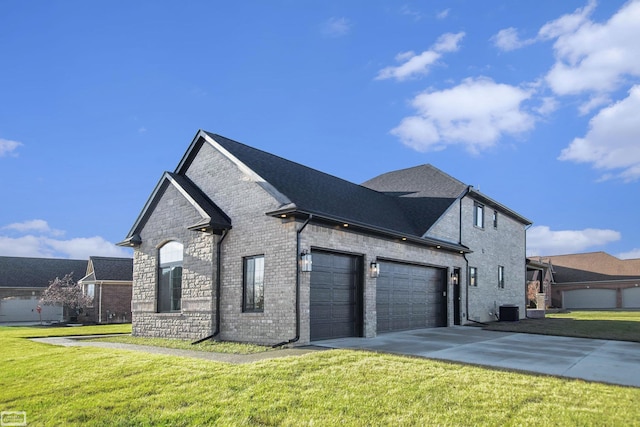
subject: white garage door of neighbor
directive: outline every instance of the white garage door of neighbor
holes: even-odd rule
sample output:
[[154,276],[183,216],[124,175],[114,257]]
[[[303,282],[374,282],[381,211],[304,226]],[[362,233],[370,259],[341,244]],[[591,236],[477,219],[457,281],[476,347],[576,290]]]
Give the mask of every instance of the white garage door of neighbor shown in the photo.
[[36,312],[40,300],[36,297],[27,299],[15,298],[7,298],[0,300],[0,322],[38,322],[41,320],[44,322],[58,322],[63,320],[63,310],[62,306],[53,306],[41,305],[41,313]]
[[577,290],[563,291],[563,307],[569,309],[607,309],[616,308],[616,290],[612,289],[575,289]]
[[640,308],[640,287],[635,287],[633,288],[626,288],[622,290],[622,308]]

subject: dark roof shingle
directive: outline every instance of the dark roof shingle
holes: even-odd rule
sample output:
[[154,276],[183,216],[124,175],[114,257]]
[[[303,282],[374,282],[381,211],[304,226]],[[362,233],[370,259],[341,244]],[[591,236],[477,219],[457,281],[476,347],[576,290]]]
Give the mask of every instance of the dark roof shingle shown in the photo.
[[293,202],[300,211],[358,223],[419,237],[423,234],[422,226],[407,215],[402,204],[398,199],[302,165],[215,134],[207,133],[215,141],[259,175]]
[[96,281],[106,280],[123,281],[133,281],[133,259],[129,258],[100,257],[96,256],[91,256],[90,260],[93,266]]
[[79,281],[86,273],[88,260],[78,260],[47,258],[9,257],[0,257],[0,287],[8,287],[19,288],[34,287],[45,288],[49,286],[49,282],[54,280],[56,277],[63,278],[66,274],[73,273],[73,281]]

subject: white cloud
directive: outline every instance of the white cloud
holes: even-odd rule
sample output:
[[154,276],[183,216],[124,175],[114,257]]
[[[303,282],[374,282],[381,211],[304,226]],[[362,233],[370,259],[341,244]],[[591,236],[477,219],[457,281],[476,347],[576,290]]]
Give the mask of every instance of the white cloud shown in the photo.
[[559,37],[565,34],[573,32],[580,28],[585,23],[589,22],[589,17],[595,8],[596,4],[596,0],[589,0],[588,4],[585,7],[576,9],[573,13],[567,14],[544,25],[538,32],[538,37],[542,39],[550,39]]
[[541,105],[534,110],[542,116],[546,116],[557,110],[558,106],[558,102],[555,98],[551,97],[543,97],[541,100]]
[[420,21],[418,20],[422,19],[422,14],[419,12],[411,8],[406,4],[401,7],[400,12],[403,15],[409,16],[413,17],[415,21]]
[[14,154],[15,156],[15,152],[17,148],[23,145],[22,143],[16,141],[8,140],[0,138],[0,157],[3,157]]
[[513,27],[511,27],[499,31],[497,34],[491,37],[491,41],[493,42],[496,47],[503,51],[509,51],[521,48],[521,47],[532,44],[537,40],[533,39],[520,39],[517,29]]
[[609,96],[602,94],[597,94],[599,95],[594,95],[587,101],[581,104],[578,108],[580,115],[586,115],[590,113],[594,109],[607,104],[611,103],[611,99]]
[[91,256],[130,257],[130,251],[124,248],[119,247],[99,236],[85,238],[75,238],[67,240],[43,239],[44,244],[50,247],[57,252],[64,254],[69,258],[78,259],[87,259]]
[[465,34],[463,31],[458,33],[446,33],[440,36],[434,45],[429,49],[417,55],[413,52],[406,52],[396,55],[396,61],[401,62],[405,61],[401,65],[386,67],[379,71],[376,80],[380,80],[394,78],[399,81],[413,77],[428,74],[430,67],[436,63],[442,56],[442,53],[449,52],[453,52],[459,50],[459,44]]
[[584,138],[575,138],[570,145],[561,152],[558,160],[571,161],[582,163],[591,163],[595,168],[606,171],[623,170],[616,176],[627,181],[633,181],[640,178],[640,145],[638,141],[640,130],[640,85],[635,85],[629,92],[629,96],[623,100],[603,109],[589,121],[589,130]]
[[352,25],[349,20],[343,17],[332,17],[323,23],[322,28],[322,33],[327,37],[333,37],[335,38],[344,36],[350,32]]
[[569,15],[564,16],[543,26],[539,32],[539,39],[556,39],[554,46],[556,62],[546,76],[546,81],[556,94],[566,95],[587,92],[608,93],[618,89],[628,76],[640,78],[640,44],[636,42],[640,37],[640,1],[635,0],[626,4],[605,23],[594,23],[588,18],[596,4],[592,0],[587,6]]
[[621,234],[617,231],[605,229],[595,229],[589,228],[582,230],[569,230],[553,231],[547,226],[534,226],[527,230],[527,255],[531,256],[558,255],[584,252],[587,249],[603,245],[620,240]]
[[640,248],[635,248],[630,251],[621,253],[617,255],[618,258],[623,259],[640,259]]
[[476,153],[483,149],[493,146],[503,134],[518,134],[532,129],[535,121],[532,115],[521,109],[521,103],[531,97],[532,92],[513,86],[496,83],[487,78],[467,78],[459,85],[449,89],[421,93],[413,99],[412,104],[416,111],[416,115],[405,118],[391,133],[399,137],[404,144],[418,151],[443,150],[447,145],[462,144],[472,153]]
[[442,20],[448,17],[449,14],[451,9],[449,8],[447,8],[437,13],[436,16],[437,19]]
[[440,36],[437,40],[432,49],[437,52],[454,52],[458,50],[460,41],[464,38],[465,34],[463,31],[458,33],[446,33]]
[[50,235],[59,236],[64,234],[64,231],[55,229],[52,229],[46,221],[40,219],[36,219],[32,220],[28,220],[20,223],[13,223],[1,228],[11,230],[23,233],[32,231],[33,232],[45,233]]
[[84,238],[59,239],[65,232],[50,227],[45,220],[30,220],[11,224],[0,228],[0,230],[7,230],[12,233],[25,234],[27,235],[13,236],[0,235],[0,256],[43,257],[60,258],[87,259],[91,256],[131,257],[130,249],[121,248],[99,236]]

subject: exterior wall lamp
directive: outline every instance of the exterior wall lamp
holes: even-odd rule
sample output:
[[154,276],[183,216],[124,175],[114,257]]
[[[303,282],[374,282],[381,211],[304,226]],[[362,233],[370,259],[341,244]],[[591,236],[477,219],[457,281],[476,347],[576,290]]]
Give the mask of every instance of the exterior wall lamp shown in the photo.
[[312,254],[308,252],[304,249],[300,255],[300,263],[301,271],[304,272],[311,272],[312,270]]
[[456,285],[457,283],[458,285],[458,273],[457,275],[455,271],[453,273],[452,271],[450,275],[452,284]]
[[378,263],[374,261],[370,263],[370,277],[372,278],[376,278],[378,277],[380,272],[380,268]]

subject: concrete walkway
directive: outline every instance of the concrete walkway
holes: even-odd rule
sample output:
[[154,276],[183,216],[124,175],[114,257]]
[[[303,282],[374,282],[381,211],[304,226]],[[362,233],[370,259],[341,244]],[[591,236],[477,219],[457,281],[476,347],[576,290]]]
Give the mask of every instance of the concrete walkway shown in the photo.
[[102,335],[93,337],[92,336],[32,338],[32,341],[53,345],[68,346],[83,346],[138,351],[147,353],[196,358],[213,361],[237,364],[250,363],[268,359],[272,359],[289,356],[299,356],[310,352],[324,350],[324,348],[301,347],[297,348],[281,349],[276,349],[269,351],[245,355],[239,354],[230,354],[191,350],[174,349],[162,347],[118,343],[103,341],[91,341],[87,338],[103,338],[106,336]]
[[621,385],[640,387],[640,343],[515,333],[488,331],[476,327],[458,326],[456,327],[426,329],[382,334],[375,338],[347,338],[317,341],[312,345],[333,348],[364,349],[368,350],[495,367]]

